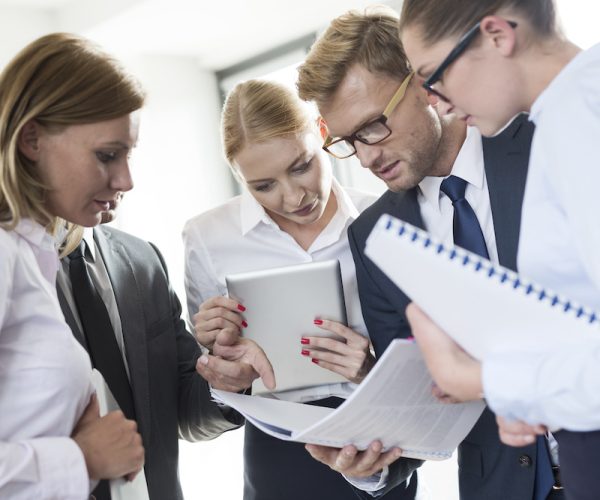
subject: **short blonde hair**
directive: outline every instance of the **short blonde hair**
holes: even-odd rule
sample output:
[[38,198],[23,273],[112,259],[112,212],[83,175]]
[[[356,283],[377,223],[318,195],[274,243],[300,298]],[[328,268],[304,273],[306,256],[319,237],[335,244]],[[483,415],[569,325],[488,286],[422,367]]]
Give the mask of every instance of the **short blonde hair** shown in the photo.
[[58,130],[70,125],[94,123],[124,116],[142,107],[145,95],[138,82],[113,58],[87,39],[67,33],[54,33],[37,39],[19,52],[0,74],[0,224],[7,229],[14,228],[23,217],[32,218],[51,229],[66,224],[46,210],[45,203],[47,188],[41,180],[35,164],[21,153],[18,147],[19,137],[24,126],[32,120],[49,129]]
[[248,143],[260,143],[274,138],[294,136],[310,130],[316,130],[316,121],[305,103],[301,101],[295,93],[284,85],[276,82],[256,79],[239,83],[227,96],[222,112],[221,129],[224,154],[229,163],[233,168],[235,158]]
[[398,14],[391,8],[384,6],[375,6],[362,11],[352,10],[333,20],[327,29],[313,45],[305,61],[298,69],[299,74],[297,84],[299,95],[303,100],[315,102],[319,107],[328,101],[340,86],[348,71],[353,65],[359,64],[371,72],[402,80],[410,73],[410,66],[399,38],[398,27]]

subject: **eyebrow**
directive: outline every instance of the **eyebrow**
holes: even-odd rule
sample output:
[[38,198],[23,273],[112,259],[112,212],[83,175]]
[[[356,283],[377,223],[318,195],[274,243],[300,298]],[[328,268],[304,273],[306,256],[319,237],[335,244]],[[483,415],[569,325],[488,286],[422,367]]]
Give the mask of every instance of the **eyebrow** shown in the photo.
[[120,141],[111,141],[107,142],[101,143],[100,147],[117,147],[123,149],[129,150],[129,149],[136,147],[137,144],[135,144],[130,148],[130,146]]
[[332,138],[348,137],[352,134],[356,132],[366,125],[372,122],[381,116],[382,116],[382,112],[378,114],[370,117],[364,120],[354,127],[349,134],[341,135],[332,135]]
[[[297,166],[301,159],[306,155],[306,151],[304,151],[297,155],[296,157],[290,164],[286,169],[286,171],[288,171]],[[265,182],[273,180],[269,178],[266,179],[261,179],[249,180],[245,181],[250,184]]]

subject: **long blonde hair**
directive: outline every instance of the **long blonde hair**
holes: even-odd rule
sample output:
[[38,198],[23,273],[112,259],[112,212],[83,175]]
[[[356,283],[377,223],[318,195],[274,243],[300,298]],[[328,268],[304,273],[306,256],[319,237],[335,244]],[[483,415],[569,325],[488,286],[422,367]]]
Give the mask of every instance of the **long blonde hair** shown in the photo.
[[235,158],[248,143],[260,143],[274,138],[294,136],[309,130],[317,131],[316,120],[311,115],[310,109],[299,98],[294,92],[282,84],[271,81],[261,80],[248,80],[237,85],[228,95],[223,108],[221,121],[223,149],[228,163],[233,167]]
[[144,93],[139,84],[116,60],[87,39],[67,33],[53,33],[40,38],[29,44],[14,57],[0,75],[0,224],[7,229],[13,229],[22,218],[32,218],[52,230],[66,223],[47,211],[45,201],[48,188],[43,184],[35,164],[19,151],[18,142],[23,127],[32,120],[49,129],[58,130],[70,125],[93,123],[121,117],[141,108],[144,102]]

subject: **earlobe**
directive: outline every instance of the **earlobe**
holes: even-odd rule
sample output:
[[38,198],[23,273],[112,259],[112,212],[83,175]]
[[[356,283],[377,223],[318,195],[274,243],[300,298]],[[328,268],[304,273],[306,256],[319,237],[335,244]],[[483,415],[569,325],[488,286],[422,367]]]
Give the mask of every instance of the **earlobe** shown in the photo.
[[317,124],[322,140],[326,140],[329,135],[327,126],[325,120],[321,117],[320,116],[317,120]]
[[39,124],[32,120],[30,120],[24,125],[19,134],[18,141],[18,147],[20,152],[32,161],[38,161],[40,156],[39,151]]

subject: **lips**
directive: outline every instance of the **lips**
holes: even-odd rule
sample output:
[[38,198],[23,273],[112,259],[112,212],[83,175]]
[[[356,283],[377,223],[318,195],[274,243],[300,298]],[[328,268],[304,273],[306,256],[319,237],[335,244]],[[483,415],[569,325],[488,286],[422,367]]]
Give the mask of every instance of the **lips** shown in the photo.
[[387,165],[379,170],[375,171],[375,174],[382,179],[386,180],[390,178],[395,177],[397,172],[397,168],[400,164],[400,160]]
[[304,216],[309,214],[313,210],[317,203],[317,200],[314,200],[314,201],[293,212],[292,213],[297,216]]

